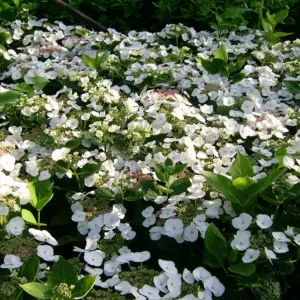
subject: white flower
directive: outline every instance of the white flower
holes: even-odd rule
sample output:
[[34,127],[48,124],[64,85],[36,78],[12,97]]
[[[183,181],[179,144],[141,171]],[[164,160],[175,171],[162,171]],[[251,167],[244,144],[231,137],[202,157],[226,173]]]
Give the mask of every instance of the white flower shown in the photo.
[[181,278],[181,274],[171,274],[167,282],[167,286],[170,293],[172,297],[178,297],[181,293],[181,285],[182,283]]
[[169,219],[165,222],[164,226],[165,232],[167,236],[171,237],[175,237],[182,234],[183,232],[183,224],[182,220],[178,219]]
[[98,267],[102,265],[103,260],[105,257],[105,253],[99,250],[96,250],[94,251],[84,253],[84,260],[90,265]]
[[155,240],[155,241],[160,239],[162,234],[164,234],[164,228],[159,226],[156,226],[152,227],[149,231],[151,240]]
[[150,252],[146,251],[142,251],[144,252],[139,252],[131,253],[132,257],[131,255],[132,258],[131,258],[133,262],[142,262],[146,261],[150,259]]
[[152,216],[152,215],[154,211],[154,207],[150,206],[148,207],[142,211],[142,215],[144,218],[148,218],[148,217]]
[[156,220],[156,218],[154,214],[146,218],[143,222],[143,226],[147,228],[155,224]]
[[15,217],[11,219],[6,226],[6,230],[8,234],[17,236],[22,234],[23,231],[25,227],[25,223],[23,219],[20,217]]
[[47,180],[47,179],[51,178],[51,175],[49,171],[47,170],[43,171],[41,171],[39,175],[39,181]]
[[185,268],[183,272],[183,277],[184,281],[188,283],[189,284],[193,284],[195,280],[194,279],[193,275],[192,274],[189,270]]
[[206,221],[206,215],[204,214],[200,214],[193,218],[193,222],[194,222],[196,226],[198,226],[202,225],[202,223]]
[[268,249],[268,248],[265,247],[264,250],[265,248],[265,253],[267,258],[268,258],[271,263],[273,262],[270,260],[274,259],[277,259],[276,255],[273,251]]
[[235,218],[232,220],[232,224],[235,229],[242,230],[246,230],[250,225],[252,221],[252,216],[246,213],[241,213],[239,217]]
[[284,156],[283,160],[283,164],[286,168],[290,169],[294,168],[295,164],[295,163],[294,159],[291,158],[287,156]]
[[52,159],[55,161],[63,160],[70,151],[70,149],[68,148],[62,147],[64,148],[54,150],[52,153]]
[[10,172],[14,170],[16,160],[15,157],[9,154],[6,154],[0,157],[0,170],[3,169],[8,172]]
[[120,219],[118,213],[115,213],[111,212],[113,213],[105,213],[104,216],[104,225],[108,227],[114,227],[114,228],[119,226],[120,222]]
[[209,272],[203,267],[196,267],[198,268],[194,269],[193,274],[195,280],[197,281],[201,280],[203,282],[207,279],[211,277],[212,276],[210,272]]
[[256,219],[256,223],[260,228],[265,229],[266,229],[272,226],[273,222],[271,218],[267,215],[262,214],[258,214]]
[[184,240],[190,242],[195,242],[198,238],[198,229],[192,222],[191,224],[187,226],[184,230]]
[[287,230],[283,232],[287,235],[287,236],[292,237],[295,235],[293,227],[287,226]]
[[289,242],[292,241],[288,238],[286,236],[283,232],[272,232],[272,235],[276,241],[283,242]]
[[297,234],[294,238],[294,242],[298,245],[300,246],[300,234]]
[[218,297],[222,296],[225,291],[225,288],[223,284],[214,276],[212,276],[204,281],[204,288],[210,290],[214,295],[214,296]]
[[30,228],[29,231],[34,237],[37,240],[42,242],[46,242],[54,246],[58,245],[58,243],[52,236],[48,231],[44,230],[43,231]]
[[120,291],[122,296],[123,295],[130,293],[132,286],[128,281],[123,281],[119,283],[114,286],[115,290]]
[[154,300],[158,300],[162,298],[160,297],[159,293],[159,289],[152,287],[148,285],[144,285],[142,289],[139,290],[140,294],[144,295],[144,296],[148,297],[148,299]]
[[57,261],[59,257],[58,255],[54,255],[54,251],[52,247],[48,245],[39,245],[37,248],[37,255],[46,261]]
[[163,273],[159,275],[154,277],[154,284],[156,288],[157,288],[164,293],[167,293],[168,291],[167,287],[166,289],[168,278],[168,276],[164,273]]
[[5,255],[4,260],[4,262],[0,267],[4,269],[12,269],[21,267],[23,264],[18,256],[11,254],[7,254],[9,255]]
[[72,221],[76,222],[80,222],[85,221],[86,215],[86,213],[82,211],[76,210],[72,216],[72,218],[71,216]]
[[234,249],[238,249],[236,250],[242,251],[246,250],[250,245],[250,241],[251,233],[248,231],[238,231],[236,237],[235,235],[235,239],[231,242],[231,247]]
[[275,240],[273,244],[274,250],[274,252],[279,253],[285,253],[289,251],[288,246],[289,245],[285,242],[282,242]]
[[242,261],[245,263],[250,263],[254,261],[259,257],[260,253],[260,251],[259,250],[251,249],[247,249],[243,257],[242,256]]
[[9,208],[6,206],[0,206],[0,217],[2,215],[3,216],[7,216],[9,212]]
[[171,261],[167,261],[159,259],[158,261],[159,265],[164,271],[168,276],[173,274],[177,274],[178,272],[176,266],[175,268],[175,263]]
[[198,298],[201,300],[212,300],[212,292],[209,290],[206,290],[198,292]]

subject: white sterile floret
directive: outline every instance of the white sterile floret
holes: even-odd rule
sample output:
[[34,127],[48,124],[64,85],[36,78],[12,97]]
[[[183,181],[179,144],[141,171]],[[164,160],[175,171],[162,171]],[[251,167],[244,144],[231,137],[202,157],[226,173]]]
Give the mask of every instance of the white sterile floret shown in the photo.
[[183,228],[184,225],[183,224],[182,220],[178,219],[169,219],[165,222],[164,226],[165,232],[167,236],[175,238],[173,237],[175,237],[182,234],[184,229]]
[[151,256],[149,251],[142,251],[144,252],[139,252],[131,253],[131,260],[134,262],[139,262],[139,263],[149,260]]
[[264,250],[265,248],[265,252],[266,256],[271,263],[272,265],[272,259],[277,259],[277,257],[275,253],[271,250],[269,250],[269,249],[265,247]]
[[200,291],[198,293],[198,298],[201,300],[210,300],[214,299],[212,297],[212,293],[211,291],[207,289],[208,290]]
[[20,217],[14,217],[7,223],[6,228],[5,226],[7,232],[9,235],[13,235],[17,236],[21,235],[25,227],[25,223],[23,219]]
[[39,181],[47,180],[47,179],[51,178],[51,173],[47,170],[43,171],[41,171],[39,175]]
[[200,281],[201,280],[203,282],[207,279],[211,277],[212,276],[210,272],[208,271],[203,267],[197,267],[193,272],[193,276],[196,281]]
[[182,275],[177,273],[178,274],[174,274],[168,275],[169,277],[167,283],[167,287],[172,297],[178,297],[181,293],[181,289],[182,281],[181,279]]
[[232,222],[233,227],[239,230],[246,230],[250,225],[252,221],[252,216],[246,213],[241,213],[240,216],[233,219]]
[[114,228],[118,227],[120,223],[120,219],[118,213],[105,213],[104,216],[104,225],[108,227],[112,227]]
[[251,249],[247,249],[243,257],[242,256],[242,261],[245,263],[251,263],[257,259],[260,255],[260,251],[259,250]]
[[0,265],[0,268],[5,269],[13,269],[21,267],[23,264],[18,256],[11,254],[9,254],[4,256],[4,263]]
[[154,277],[154,283],[155,287],[159,289],[161,292],[166,293],[168,292],[168,290],[166,286],[167,286],[168,279],[169,277],[164,273],[163,273],[159,275]]
[[46,261],[57,261],[59,257],[58,255],[54,255],[54,251],[52,247],[48,245],[39,245],[37,248],[37,254],[38,256]]
[[260,214],[258,215],[257,215],[256,219],[256,223],[260,228],[265,229],[266,229],[272,226],[273,225],[273,221],[272,220],[268,215]]
[[143,226],[147,228],[155,224],[156,220],[156,216],[154,214],[152,215],[151,215],[144,220],[143,222]]
[[214,276],[212,276],[204,281],[204,288],[209,290],[213,293],[215,297],[221,297],[225,291],[225,288],[223,284]]
[[165,231],[163,227],[157,226],[152,227],[149,231],[150,237],[151,240],[155,241],[160,239],[162,234],[165,234]]
[[281,242],[289,242],[292,241],[288,238],[286,236],[283,232],[272,232],[272,235],[275,240]]
[[90,265],[98,267],[102,265],[103,260],[105,257],[105,253],[99,250],[96,250],[94,251],[84,253],[84,260]]
[[273,242],[274,252],[279,253],[285,253],[289,251],[288,246],[289,245],[285,242],[281,242],[276,240]]
[[297,234],[294,238],[294,242],[298,245],[300,246],[300,234]]
[[176,266],[175,268],[175,263],[172,261],[167,261],[159,259],[158,261],[159,265],[164,271],[168,276],[173,274],[177,274],[178,272]]
[[114,286],[115,290],[119,291],[120,293],[121,291],[121,295],[125,295],[130,293],[132,286],[128,281],[123,281],[119,283]]
[[160,295],[159,294],[159,289],[152,287],[148,285],[144,285],[139,291],[139,293],[147,297],[149,298],[147,299],[157,300],[161,299]]
[[250,245],[250,239],[251,235],[250,231],[239,231],[238,231],[236,236],[235,234],[235,238],[231,243],[231,247],[234,249],[238,249],[236,250],[242,251],[246,250]]
[[70,149],[68,148],[62,147],[64,148],[54,150],[52,153],[52,159],[55,161],[63,160],[70,151]]
[[6,206],[0,206],[0,216],[7,216],[9,214],[9,210],[8,206],[4,205]]
[[41,242],[45,242],[53,246],[59,245],[58,244],[58,243],[48,231],[44,230],[38,230],[31,228],[30,227],[29,231],[34,237],[37,240]]
[[10,154],[6,154],[0,157],[0,170],[2,170],[2,169],[8,172],[12,172],[13,171],[15,167],[15,163],[16,161],[15,157]]
[[292,237],[295,235],[294,230],[294,228],[289,226],[287,226],[287,230],[283,232],[287,235],[287,236]]
[[192,222],[191,224],[187,226],[184,230],[184,232],[183,236],[185,241],[191,242],[195,242],[198,238],[198,229]]
[[150,206],[148,207],[142,211],[142,216],[145,218],[147,218],[153,215],[154,209],[154,207]]
[[183,280],[189,284],[193,284],[195,280],[192,273],[187,269],[185,268],[183,272]]
[[196,226],[198,226],[202,225],[202,223],[206,221],[206,215],[204,214],[200,214],[193,218],[193,222],[194,222]]

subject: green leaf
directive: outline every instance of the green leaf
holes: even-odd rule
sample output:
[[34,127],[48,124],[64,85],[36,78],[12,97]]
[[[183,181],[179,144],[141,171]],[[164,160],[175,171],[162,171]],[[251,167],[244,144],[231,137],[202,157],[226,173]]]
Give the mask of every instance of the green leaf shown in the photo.
[[238,251],[231,248],[230,248],[228,252],[228,260],[231,262],[235,262],[237,258],[238,254]]
[[38,91],[41,90],[50,82],[49,79],[39,76],[33,76],[35,77],[30,77],[31,82],[32,81],[34,85],[34,89]]
[[224,61],[220,59],[214,59],[211,61],[203,59],[202,58],[201,63],[203,67],[203,68],[211,74],[216,74],[220,72],[221,71],[223,64],[224,66]]
[[222,266],[215,256],[210,253],[205,247],[203,250],[203,264],[208,266],[212,268],[221,268]]
[[105,53],[100,56],[98,54],[95,59],[96,63],[96,67],[99,68],[100,68],[102,64],[103,64],[107,61],[109,57],[109,53],[106,51]]
[[276,18],[275,20],[275,15],[273,14],[271,15],[268,10],[266,14],[266,15],[269,22],[273,27],[275,27],[277,23]]
[[41,134],[43,135],[38,136],[35,140],[36,143],[41,146],[49,149],[50,148],[55,146],[55,141],[54,137],[44,134]]
[[18,7],[20,6],[20,1],[22,0],[13,0],[14,4]]
[[244,177],[253,177],[254,175],[254,173],[252,165],[250,161],[247,157],[243,155],[239,152],[236,157],[232,165],[231,170],[231,175],[233,179]]
[[154,182],[154,186],[156,189],[157,190],[163,193],[169,194],[167,193],[173,193],[174,191],[173,189],[165,187],[165,186],[158,184]]
[[76,284],[72,292],[72,296],[76,299],[80,299],[85,297],[93,287],[95,283],[96,277],[94,276],[86,276],[82,278],[81,278]]
[[31,204],[39,211],[41,211],[44,206],[51,200],[53,196],[52,189],[52,181],[48,180],[39,181],[36,177],[33,181],[28,184],[28,188],[30,192],[31,198]]
[[253,178],[245,177],[240,177],[235,179],[234,178],[233,183],[232,181],[234,187],[240,190],[244,190],[251,186],[251,185],[255,183],[255,180]]
[[298,81],[284,80],[284,84],[289,92],[293,94],[297,94],[300,93],[300,81]]
[[87,178],[87,177],[91,176],[100,170],[100,165],[95,163],[91,163],[93,164],[87,164],[83,166],[84,167],[78,169],[78,175],[83,178]]
[[261,19],[262,23],[262,26],[265,32],[268,33],[273,32],[273,28],[272,24],[267,21],[263,18]]
[[177,163],[174,168],[171,174],[171,175],[175,175],[178,174],[184,170],[187,166],[187,164]]
[[234,63],[229,66],[230,73],[232,73],[236,72],[241,69],[244,65],[246,61],[246,59],[245,58],[241,58],[239,59]]
[[47,224],[41,223],[37,223],[37,222],[34,216],[31,211],[24,209],[21,210],[21,215],[24,221],[30,224],[38,226],[47,226]]
[[220,59],[226,63],[228,62],[228,55],[227,50],[224,44],[220,44],[222,45],[216,50],[215,55],[215,59]]
[[224,176],[219,174],[214,174],[216,173],[206,171],[203,175],[205,178],[208,184],[209,184],[215,189],[219,192],[221,193],[227,198],[233,202],[239,203],[239,199],[238,194],[236,190],[232,184],[231,180]]
[[287,36],[294,34],[294,33],[279,32],[276,32],[273,34],[275,38],[279,38]]
[[284,169],[279,169],[281,170],[277,170],[273,171],[267,176],[261,179],[256,183],[250,186],[248,190],[249,200],[263,191],[267,188],[273,183],[274,183],[279,176],[281,176],[284,171]]
[[227,249],[226,240],[223,235],[217,227],[212,223],[211,223],[207,229],[205,235],[205,246],[209,253],[215,256],[220,263],[223,263],[227,255]]
[[104,200],[113,200],[115,198],[115,194],[109,189],[107,188],[101,187],[95,190],[95,195],[96,193],[97,198]]
[[19,101],[22,95],[21,93],[14,91],[6,91],[8,92],[0,93],[0,108],[8,104],[14,104]]
[[274,195],[265,191],[263,191],[260,193],[260,197],[265,201],[270,204],[277,206],[281,204],[281,202],[280,202],[276,200],[275,201]]
[[35,282],[31,282],[26,284],[20,285],[23,290],[30,295],[36,298],[41,299],[50,299],[51,297],[51,289],[47,286],[41,283]]
[[187,192],[187,189],[191,186],[191,182],[189,177],[184,177],[176,180],[171,184],[170,188],[174,191],[172,195],[178,195]]
[[167,182],[169,176],[166,174],[166,170],[164,166],[156,163],[153,166],[153,167],[155,171],[155,173],[158,179],[163,182]]
[[143,198],[143,192],[136,190],[137,191],[133,191],[128,195],[130,196],[127,196],[123,199],[126,201],[136,201]]
[[85,54],[82,55],[82,60],[85,65],[95,70],[97,69],[97,66],[96,59],[94,59],[91,57]]
[[287,9],[283,9],[285,10],[282,10],[276,13],[275,18],[275,19],[277,23],[277,24],[283,22],[285,20],[289,13],[289,10]]
[[166,168],[167,167],[171,167],[172,169],[173,165],[173,161],[169,158],[167,158],[164,164]]
[[154,191],[150,189],[148,189],[145,195],[148,199],[153,200],[155,199],[160,195],[158,194]]
[[228,269],[233,273],[238,274],[244,276],[250,276],[256,271],[256,267],[255,264],[251,263],[247,264],[242,262],[235,265],[230,265]]
[[53,266],[51,271],[48,276],[48,285],[51,289],[52,288],[60,284],[61,283],[66,283],[69,285],[75,285],[79,281],[78,280],[75,268],[71,263],[61,257],[60,257],[57,263]]
[[235,83],[240,81],[244,79],[246,77],[245,73],[240,73],[236,74],[230,76],[230,81],[231,83]]
[[79,139],[73,139],[66,142],[64,146],[71,149],[75,148],[81,145],[81,139],[77,138]]
[[283,162],[284,157],[287,155],[287,151],[286,147],[282,147],[278,149],[277,149],[275,153],[275,158],[277,158],[279,162],[278,163],[279,168],[283,168],[284,167]]
[[22,267],[21,272],[21,277],[25,277],[26,278],[28,282],[33,281],[35,281],[39,268],[40,263],[39,258],[37,255],[32,255],[34,256],[29,257]]

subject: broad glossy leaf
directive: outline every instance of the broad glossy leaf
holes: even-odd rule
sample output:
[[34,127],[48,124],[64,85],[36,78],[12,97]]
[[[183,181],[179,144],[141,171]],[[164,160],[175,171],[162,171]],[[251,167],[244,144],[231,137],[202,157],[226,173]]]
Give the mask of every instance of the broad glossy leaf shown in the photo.
[[215,59],[220,59],[226,63],[228,62],[228,55],[227,50],[224,44],[223,44],[216,50],[215,55]]
[[231,180],[224,176],[219,174],[214,174],[216,173],[206,171],[203,175],[208,183],[209,184],[215,189],[219,192],[221,193],[227,198],[233,202],[239,203],[239,196],[236,190],[233,186]]
[[171,194],[174,195],[178,195],[184,193],[186,193],[188,188],[191,186],[191,182],[189,177],[184,177],[176,180],[171,184],[170,188],[174,190],[175,191]]
[[34,255],[30,257],[29,258],[24,264],[22,267],[21,272],[21,276],[26,278],[28,282],[35,281],[39,268],[40,263],[39,258],[37,255]]
[[274,14],[271,15],[268,10],[266,14],[268,20],[271,25],[275,27],[278,22],[276,21],[275,16]]
[[31,211],[24,209],[21,210],[21,215],[24,221],[27,223],[38,226],[45,226],[48,224],[41,223],[37,223],[37,222],[34,216]]
[[52,186],[52,181],[48,180],[39,181],[36,177],[33,181],[28,184],[28,188],[30,192],[31,198],[31,204],[39,211],[41,211],[44,206],[52,199],[53,195],[52,191],[53,187]]
[[82,278],[76,283],[76,284],[72,292],[72,296],[76,299],[80,299],[86,296],[93,287],[95,283],[96,277],[94,276],[86,276]]
[[228,269],[233,273],[238,274],[244,276],[250,276],[256,271],[256,267],[255,264],[251,263],[247,264],[242,262],[235,265],[230,265]]
[[262,25],[265,32],[268,33],[273,32],[273,28],[272,24],[267,21],[266,19],[262,18]]
[[51,297],[51,289],[47,286],[41,283],[35,282],[32,282],[21,285],[20,285],[23,290],[30,295],[36,298],[41,299],[50,299]]
[[95,163],[91,163],[93,164],[88,164],[84,165],[81,169],[80,167],[77,172],[79,176],[83,178],[87,178],[87,177],[91,176],[100,170],[100,165]]
[[283,9],[285,10],[282,10],[276,13],[275,18],[275,19],[277,23],[277,24],[283,22],[285,20],[289,13],[289,10],[287,9]]
[[82,60],[85,65],[95,70],[97,69],[97,64],[95,59],[85,54],[82,55]]
[[279,38],[287,36],[294,34],[294,33],[279,32],[275,32],[274,35],[274,37]]
[[58,261],[53,267],[50,272],[48,276],[48,285],[51,289],[52,288],[60,284],[61,283],[66,283],[69,285],[75,285],[78,281],[76,271],[73,265],[69,262],[61,257],[60,257]]
[[207,229],[205,235],[205,244],[206,248],[209,252],[211,254],[216,257],[219,262],[222,263],[225,259],[227,255],[227,246],[225,237],[223,235],[217,227],[212,223],[211,223]]
[[8,104],[13,104],[19,101],[22,95],[21,93],[14,91],[6,91],[8,92],[0,93],[0,108]]
[[34,89],[38,90],[37,91],[41,90],[50,82],[49,79],[39,76],[33,76],[35,77],[30,77],[30,79],[33,83],[34,85]]
[[231,174],[233,179],[244,177],[253,177],[254,175],[254,173],[252,165],[250,161],[247,157],[243,155],[239,152],[233,162],[231,169]]

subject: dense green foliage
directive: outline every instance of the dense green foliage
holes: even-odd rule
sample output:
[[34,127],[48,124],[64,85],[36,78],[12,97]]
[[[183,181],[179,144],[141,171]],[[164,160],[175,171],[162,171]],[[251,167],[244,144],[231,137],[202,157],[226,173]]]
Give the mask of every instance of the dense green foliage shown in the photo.
[[[298,0],[267,0],[265,1],[255,0],[155,0],[151,1],[145,0],[66,0],[70,5],[106,26],[112,28],[125,32],[132,30],[161,30],[166,24],[180,22],[189,26],[193,26],[197,29],[206,29],[210,28],[228,31],[235,30],[242,25],[246,25],[253,28],[261,28],[261,12],[264,16],[267,11],[275,13],[286,8],[290,10],[289,18],[286,19],[284,24],[285,30],[299,33],[299,24],[297,18],[297,13],[300,9],[300,4]],[[48,17],[51,20],[63,20],[66,22],[78,23],[80,20],[66,12],[56,5],[54,0],[6,0],[0,2],[0,22],[13,21],[15,18],[24,17],[24,8],[29,13],[40,18]]]

